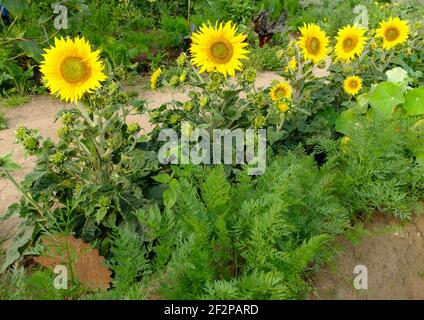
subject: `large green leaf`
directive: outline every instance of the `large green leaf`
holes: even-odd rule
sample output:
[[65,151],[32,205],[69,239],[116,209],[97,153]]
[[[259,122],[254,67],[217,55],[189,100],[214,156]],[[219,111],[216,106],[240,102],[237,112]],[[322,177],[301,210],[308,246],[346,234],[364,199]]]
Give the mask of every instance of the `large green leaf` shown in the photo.
[[35,61],[40,62],[42,59],[42,51],[38,44],[35,41],[32,40],[28,41],[19,41],[18,46],[23,50],[26,55],[34,59]]
[[416,88],[408,92],[405,97],[405,102],[404,107],[408,115],[413,116],[420,115],[424,114],[424,87],[419,87],[421,88]]
[[405,99],[403,93],[402,87],[390,82],[384,82],[377,85],[371,92],[369,97],[369,101],[372,107],[377,111],[387,116],[391,116],[393,112],[395,107],[400,104],[404,103]]
[[17,16],[22,16],[24,12],[28,7],[28,4],[26,0],[3,0],[2,2],[8,11],[12,13],[12,15]]
[[357,112],[352,108],[351,108],[342,112],[338,118],[337,118],[335,123],[335,127],[337,131],[346,135],[350,135],[349,134],[357,123]]
[[11,240],[10,244],[7,249],[5,259],[0,267],[0,273],[2,273],[9,267],[14,263],[21,258],[22,247],[28,244],[32,239],[34,231],[34,226],[26,223],[25,221],[22,221],[18,227],[15,235]]

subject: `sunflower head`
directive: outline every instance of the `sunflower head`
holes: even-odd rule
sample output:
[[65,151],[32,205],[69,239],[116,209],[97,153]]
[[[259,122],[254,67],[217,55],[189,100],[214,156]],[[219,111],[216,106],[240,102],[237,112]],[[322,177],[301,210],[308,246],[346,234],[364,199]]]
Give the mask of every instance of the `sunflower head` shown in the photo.
[[360,77],[356,76],[351,76],[347,78],[346,78],[344,82],[344,91],[348,94],[353,96],[354,95],[355,95],[361,90],[362,86],[362,80]]
[[393,18],[391,17],[386,21],[380,22],[380,26],[377,30],[376,35],[383,39],[383,49],[390,49],[394,47],[398,44],[402,44],[408,39],[409,33],[409,26],[407,21],[399,19],[398,17]]
[[339,30],[336,38],[337,42],[335,48],[335,52],[338,59],[347,62],[349,62],[361,55],[365,45],[366,38],[364,37],[365,29],[357,26],[352,26],[348,25]]
[[101,82],[107,78],[103,71],[104,66],[99,57],[100,51],[92,51],[89,43],[83,38],[78,37],[73,40],[69,39],[55,38],[55,45],[50,48],[45,50],[44,59],[40,67],[46,86],[50,90],[52,94],[56,94],[63,100],[73,102],[80,100],[85,93],[89,93],[101,87]]
[[289,83],[285,82],[287,81],[282,81],[274,86],[271,90],[270,92],[271,100],[276,101],[284,99],[290,100],[292,95],[292,88]]
[[288,104],[284,102],[282,102],[277,105],[278,110],[282,113],[286,113],[290,108]]
[[310,60],[314,63],[317,63],[325,59],[329,51],[328,45],[330,40],[317,24],[306,24],[302,27],[300,27],[301,36],[298,43],[302,51],[305,60]]
[[204,24],[200,28],[199,32],[193,34],[192,39],[192,44],[190,50],[192,57],[191,62],[200,68],[200,73],[205,72],[220,72],[225,76],[228,74],[234,77],[236,70],[242,70],[243,66],[240,60],[247,59],[246,54],[249,52],[244,48],[248,45],[245,41],[247,35],[241,34],[237,34],[237,29],[235,25],[230,22],[213,26]]

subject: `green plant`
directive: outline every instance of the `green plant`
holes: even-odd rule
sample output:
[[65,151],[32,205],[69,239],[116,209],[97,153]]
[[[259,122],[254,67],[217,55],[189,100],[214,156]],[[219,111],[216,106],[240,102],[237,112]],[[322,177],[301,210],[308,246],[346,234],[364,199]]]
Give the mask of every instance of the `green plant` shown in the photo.
[[7,121],[3,112],[0,111],[0,130],[8,128],[7,127]]
[[267,45],[262,48],[258,47],[259,48],[253,48],[250,54],[250,60],[257,70],[262,71],[277,71],[281,70],[284,65],[284,62],[279,55],[279,50],[285,50],[278,47],[272,47]]
[[156,243],[152,249],[156,256],[154,273],[151,278],[160,297],[175,299],[200,298],[223,299],[276,299],[300,297],[304,294],[307,286],[300,275],[315,262],[321,261],[332,251],[325,247],[332,235],[342,232],[349,222],[349,214],[335,196],[337,187],[335,178],[329,173],[321,174],[312,157],[304,156],[302,150],[274,160],[264,175],[255,182],[242,171],[232,178],[227,176],[222,165],[213,168],[190,166],[180,168],[174,167],[178,188],[174,215],[156,210],[141,210],[138,214],[140,222],[146,226],[146,237]]
[[60,233],[71,234],[88,242],[97,242],[103,252],[108,252],[108,242],[111,230],[122,222],[135,219],[134,212],[140,208],[149,204],[152,200],[147,199],[146,195],[153,181],[149,181],[150,174],[159,170],[155,152],[143,150],[140,145],[145,139],[139,132],[141,127],[127,124],[126,117],[137,109],[127,107],[128,100],[126,96],[120,93],[119,88],[115,83],[109,83],[102,92],[90,96],[86,105],[79,105],[74,109],[60,112],[58,116],[63,125],[58,132],[60,139],[57,144],[48,139],[43,141],[37,131],[25,128],[18,129],[16,133],[17,141],[22,143],[27,153],[38,156],[37,167],[27,176],[22,184],[17,184],[6,164],[0,168],[23,195],[21,202],[11,206],[5,218],[11,215],[19,215],[26,219],[26,224],[22,225],[26,239],[22,239],[18,246],[9,249],[4,267],[14,262],[22,253],[21,247],[25,248],[31,243],[35,246],[40,234]]
[[423,154],[424,146],[422,138],[424,127],[424,92],[421,87],[412,89],[407,86],[409,80],[406,73],[398,69],[387,72],[389,82],[383,82],[374,86],[369,92],[362,95],[353,103],[351,108],[342,112],[336,121],[336,129],[345,135],[340,141],[338,147],[325,148],[329,163],[342,171],[343,177],[341,185],[344,191],[352,196],[346,198],[350,207],[356,212],[363,211],[369,212],[375,209],[393,214],[402,218],[409,217],[418,202],[422,197],[424,168]]

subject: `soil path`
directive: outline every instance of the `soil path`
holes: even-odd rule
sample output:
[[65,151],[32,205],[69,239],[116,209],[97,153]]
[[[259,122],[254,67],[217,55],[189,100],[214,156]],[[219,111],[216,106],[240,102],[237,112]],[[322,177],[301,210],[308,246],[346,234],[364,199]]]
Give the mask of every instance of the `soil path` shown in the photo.
[[[345,237],[339,241],[341,253],[337,255],[333,261],[314,276],[313,285],[316,289],[311,299],[342,300],[409,299],[424,299],[424,216],[416,216],[411,222],[403,223],[385,215],[376,214],[372,221],[359,228],[357,227]],[[359,274],[354,274],[354,268],[360,265],[366,267],[368,280],[367,289],[355,289],[354,280]],[[365,275],[361,269],[360,274]]]

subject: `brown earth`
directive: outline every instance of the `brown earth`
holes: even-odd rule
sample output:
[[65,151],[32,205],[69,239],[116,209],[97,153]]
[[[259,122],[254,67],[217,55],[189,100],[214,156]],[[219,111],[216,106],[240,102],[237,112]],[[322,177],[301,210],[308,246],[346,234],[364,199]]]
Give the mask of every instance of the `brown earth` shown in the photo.
[[[403,223],[386,215],[376,214],[371,222],[366,223],[363,227],[357,227],[345,237],[339,240],[341,251],[332,262],[314,276],[313,285],[315,289],[311,299],[342,300],[413,299],[424,299],[424,216],[417,216],[409,222]],[[359,274],[354,274],[354,267],[361,264],[367,268],[368,276],[368,290],[358,290],[354,288],[353,280]]]

